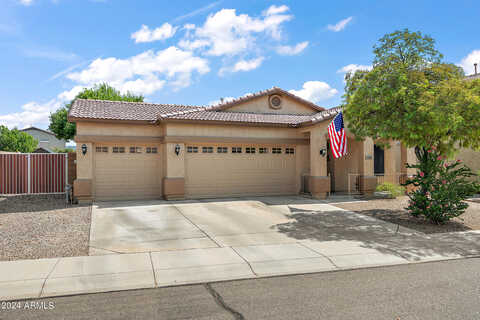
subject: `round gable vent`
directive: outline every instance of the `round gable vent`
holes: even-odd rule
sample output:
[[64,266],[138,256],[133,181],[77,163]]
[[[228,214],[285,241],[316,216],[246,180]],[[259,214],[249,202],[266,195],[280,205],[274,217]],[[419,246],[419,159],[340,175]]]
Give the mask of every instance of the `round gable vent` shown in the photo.
[[273,95],[269,97],[269,102],[270,108],[275,109],[279,109],[281,108],[282,100],[280,96],[278,95]]

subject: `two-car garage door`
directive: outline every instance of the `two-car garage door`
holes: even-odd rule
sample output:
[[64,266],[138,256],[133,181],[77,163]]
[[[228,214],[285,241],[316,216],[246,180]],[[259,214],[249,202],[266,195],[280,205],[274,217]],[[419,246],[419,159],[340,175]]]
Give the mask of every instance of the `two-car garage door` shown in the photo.
[[187,146],[185,169],[185,193],[188,198],[196,198],[254,195],[275,195],[294,194],[296,190],[296,180],[295,149],[291,148],[282,147],[273,148],[258,146],[243,146],[239,147],[227,146],[200,146]]

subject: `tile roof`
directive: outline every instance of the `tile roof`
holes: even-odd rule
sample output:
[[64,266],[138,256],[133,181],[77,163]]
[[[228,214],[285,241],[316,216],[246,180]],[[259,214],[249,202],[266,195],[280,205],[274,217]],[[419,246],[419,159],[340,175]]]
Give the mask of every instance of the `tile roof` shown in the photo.
[[[84,119],[107,120],[121,120],[159,122],[171,120],[223,122],[287,126],[296,127],[315,123],[332,117],[339,112],[339,108],[325,109],[277,87],[270,88],[272,89],[262,91],[227,102],[212,106],[193,106],[166,104],[158,104],[138,102],[109,101],[97,100],[76,99],[72,105],[69,114],[69,121]],[[311,107],[319,112],[312,115],[284,114],[257,113],[235,112],[222,111],[238,104],[243,103],[255,98],[272,94],[279,94],[287,96]]]
[[471,75],[464,77],[468,80],[471,80],[480,79],[480,73],[478,73],[476,74]]
[[158,121],[171,120],[204,121],[243,123],[274,125],[284,125],[293,127],[297,127],[303,125],[313,124],[330,118],[334,116],[342,109],[338,107],[319,112],[313,115],[274,114],[249,113],[201,110],[193,110],[169,114],[159,117]]
[[30,127],[29,127],[19,130],[21,131],[25,131],[34,130],[38,131],[43,132],[50,135],[55,136],[55,134],[50,131],[42,129],[32,126]]
[[69,119],[90,119],[113,120],[127,120],[150,121],[156,121],[160,115],[175,112],[180,112],[185,110],[200,109],[197,107],[181,105],[165,104],[158,104],[139,102],[109,101],[99,100],[76,99],[72,105],[69,114]]

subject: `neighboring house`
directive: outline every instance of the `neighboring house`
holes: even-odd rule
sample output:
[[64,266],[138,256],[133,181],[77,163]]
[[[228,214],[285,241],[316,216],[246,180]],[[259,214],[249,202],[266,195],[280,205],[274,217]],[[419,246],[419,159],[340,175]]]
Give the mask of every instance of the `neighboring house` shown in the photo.
[[214,106],[207,107],[144,103],[77,99],[73,103],[68,117],[69,121],[76,123],[77,133],[75,140],[77,144],[77,179],[74,184],[75,195],[81,200],[106,199],[131,199],[162,198],[169,199],[298,194],[302,192],[310,192],[314,197],[323,198],[330,192],[345,192],[352,190],[368,193],[373,192],[377,183],[376,173],[395,180],[401,174],[407,173],[402,163],[412,160],[413,153],[395,142],[390,149],[378,151],[372,140],[356,141],[348,130],[348,155],[336,160],[329,154],[327,127],[340,108],[325,109],[279,88],[274,88]]
[[40,129],[35,127],[31,127],[20,130],[27,133],[39,141],[38,142],[37,149],[33,152],[38,153],[50,153],[54,152],[54,149],[64,149],[66,145],[65,140],[57,139],[53,133],[49,131]]
[[[480,173],[480,153],[479,151],[475,151],[471,149],[461,149],[457,155],[456,154],[456,158],[460,159],[469,167],[476,173]],[[466,80],[473,80],[480,79],[480,73],[478,73],[478,65],[476,62],[474,65],[474,74],[465,77]]]

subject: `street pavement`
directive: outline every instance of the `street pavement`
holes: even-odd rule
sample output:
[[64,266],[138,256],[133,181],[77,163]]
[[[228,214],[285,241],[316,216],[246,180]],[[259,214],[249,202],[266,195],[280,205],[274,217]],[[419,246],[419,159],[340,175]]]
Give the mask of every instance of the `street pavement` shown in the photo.
[[[21,309],[11,310],[0,310],[0,319],[159,319],[340,319],[362,319],[436,320],[451,319],[474,320],[480,319],[480,258],[464,259],[352,270],[243,280],[149,289],[39,299],[14,302]],[[47,306],[47,310],[31,309],[35,306]],[[31,307],[25,311],[25,303]]]
[[476,257],[480,256],[480,231],[461,232],[427,235],[370,217],[338,208],[334,205],[300,197],[264,197],[256,200],[223,200],[187,201],[171,203],[157,202],[128,202],[100,203],[94,213],[92,224],[92,244],[101,245],[102,250],[115,250],[123,253],[100,254],[88,256],[0,262],[0,300],[11,300],[150,288],[211,282],[349,269]]

